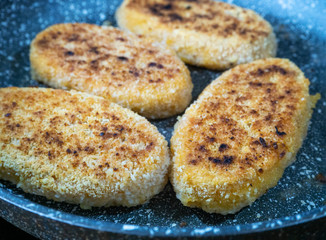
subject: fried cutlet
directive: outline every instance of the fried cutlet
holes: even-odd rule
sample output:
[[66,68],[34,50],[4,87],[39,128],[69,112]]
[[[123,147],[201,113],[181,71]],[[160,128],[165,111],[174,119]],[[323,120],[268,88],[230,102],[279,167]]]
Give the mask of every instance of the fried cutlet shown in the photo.
[[127,29],[138,34],[143,34],[165,43],[173,48],[184,62],[195,65],[212,69],[217,69],[221,70],[230,68],[241,63],[247,63],[257,59],[272,57],[276,56],[276,51],[277,45],[275,36],[271,25],[254,11],[246,9],[233,5],[227,3],[210,0],[196,0],[192,1],[184,0],[175,1],[165,0],[125,0],[115,14],[119,26],[124,29]]
[[78,204],[84,208],[104,206],[133,206],[145,203],[154,195],[160,192],[166,184],[169,161],[169,155],[167,143],[158,130],[143,117],[114,103],[99,97],[80,92],[40,88],[1,88],[0,96],[0,178],[11,181],[26,192],[44,196],[52,200]]
[[165,118],[182,112],[189,105],[191,98],[191,92],[193,87],[188,69],[176,55],[174,51],[161,44],[154,42],[148,38],[130,33],[126,33],[113,27],[101,27],[96,25],[77,23],[72,24],[59,24],[51,26],[38,34],[31,44],[30,53],[30,59],[33,78],[55,88],[72,89],[103,97],[130,109],[150,119]]
[[252,203],[270,188],[275,186],[283,174],[285,168],[295,161],[296,155],[306,135],[309,121],[315,104],[320,96],[309,96],[309,81],[295,64],[285,59],[270,58],[240,65],[224,73],[210,84],[201,94],[196,102],[189,107],[176,125],[171,142],[173,160],[170,178],[177,196],[185,206],[197,207],[211,213],[231,214]]

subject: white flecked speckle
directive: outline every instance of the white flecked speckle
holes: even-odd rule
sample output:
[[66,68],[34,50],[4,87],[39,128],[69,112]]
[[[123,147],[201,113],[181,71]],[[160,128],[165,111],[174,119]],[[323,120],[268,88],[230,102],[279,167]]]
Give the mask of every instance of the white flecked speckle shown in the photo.
[[172,232],[172,230],[171,229],[167,229],[165,232],[166,235],[170,235]]
[[100,13],[99,16],[101,21],[105,20],[106,17],[104,13]]
[[130,225],[123,225],[122,229],[128,231],[135,230],[139,228],[138,226]]
[[253,223],[255,224],[251,224],[253,225],[251,226],[253,230],[258,228],[259,226],[260,225]]
[[194,235],[202,235],[210,231],[212,231],[213,228],[211,227],[207,227],[203,229],[195,229],[193,232]]

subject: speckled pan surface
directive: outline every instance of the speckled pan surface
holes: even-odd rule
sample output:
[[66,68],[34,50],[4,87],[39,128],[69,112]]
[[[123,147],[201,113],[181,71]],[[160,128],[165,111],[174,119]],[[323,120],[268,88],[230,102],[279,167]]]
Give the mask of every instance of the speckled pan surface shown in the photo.
[[[68,236],[74,231],[74,236],[105,236],[102,234],[116,234],[114,239],[132,236],[199,236],[234,235],[271,230],[315,220],[326,216],[326,184],[321,182],[320,174],[326,175],[326,26],[326,2],[313,0],[301,1],[288,0],[266,1],[242,1],[227,1],[256,11],[265,17],[273,25],[279,44],[278,57],[288,58],[298,65],[311,81],[310,93],[320,92],[322,96],[314,112],[307,137],[295,163],[288,168],[277,186],[269,191],[253,204],[234,215],[224,216],[206,213],[198,209],[185,208],[177,199],[170,185],[160,194],[143,206],[134,208],[95,208],[91,210],[83,210],[74,205],[49,201],[44,198],[25,193],[6,181],[0,181],[0,216],[38,237],[45,239],[60,239]],[[0,1],[0,87],[41,85],[31,79],[28,56],[30,43],[37,33],[52,24],[64,22],[85,22],[99,24],[109,20],[115,25],[114,14],[121,1],[116,0],[106,0],[74,1],[67,0],[63,1]],[[195,87],[193,93],[194,100],[209,82],[216,78],[221,73],[189,66]],[[153,122],[169,141],[171,136],[176,117]]]

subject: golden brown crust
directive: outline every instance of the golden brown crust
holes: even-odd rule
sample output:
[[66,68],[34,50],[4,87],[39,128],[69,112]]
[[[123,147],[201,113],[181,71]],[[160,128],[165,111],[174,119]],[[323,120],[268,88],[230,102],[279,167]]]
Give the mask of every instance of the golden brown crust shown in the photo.
[[88,24],[74,23],[76,24],[63,24],[53,25],[37,35],[31,45],[30,58],[34,78],[53,87],[67,89],[73,89],[104,97],[131,109],[149,118],[164,118],[182,112],[190,102],[191,98],[192,85],[189,72],[185,66],[176,56],[174,52],[146,38],[123,32],[112,27],[104,27]]
[[[266,22],[261,20],[259,21],[248,14],[248,10],[242,9],[239,11],[239,7],[222,2],[210,1],[211,0],[191,1],[184,1],[156,0],[152,1],[134,0],[128,2],[127,8],[142,12],[157,18],[161,22],[175,28],[184,28],[210,34],[213,33],[225,37],[225,38],[231,35],[238,35],[240,39],[245,40],[249,39],[253,41],[262,36],[267,37],[270,31],[270,27]],[[239,15],[235,17],[235,11]]]
[[[266,59],[256,61],[252,63],[240,65],[225,73],[209,85],[202,93],[197,101],[187,109],[185,114],[175,127],[174,135],[171,140],[171,147],[174,155],[173,162],[172,181],[179,197],[185,205],[200,207],[209,212],[232,213],[251,203],[269,188],[275,185],[283,173],[285,167],[292,163],[305,135],[314,104],[309,93],[309,80],[305,78],[302,72],[290,61],[282,59]],[[191,194],[188,189],[193,189]]]
[[49,89],[21,88],[5,88],[0,90],[0,177],[18,184],[25,191],[45,196],[51,199],[80,204],[84,207],[117,205],[130,206],[142,204],[163,188],[167,180],[167,170],[169,162],[167,143],[154,126],[145,119],[132,112],[104,99],[81,93]]
[[165,42],[176,50],[181,59],[188,63],[215,69],[225,69],[241,63],[249,62],[256,59],[276,56],[276,40],[271,25],[257,14],[252,11],[222,2],[210,0],[182,1],[158,0],[125,0],[116,15],[119,26],[140,34],[144,34]]

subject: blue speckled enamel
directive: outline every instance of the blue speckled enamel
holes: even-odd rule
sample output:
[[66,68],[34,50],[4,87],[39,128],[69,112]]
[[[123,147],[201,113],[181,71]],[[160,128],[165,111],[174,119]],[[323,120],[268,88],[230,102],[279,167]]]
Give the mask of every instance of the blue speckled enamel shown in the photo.
[[[83,210],[74,205],[54,202],[38,196],[27,194],[6,181],[0,181],[0,216],[38,237],[44,239],[80,239],[88,237],[92,239],[125,239],[132,234],[134,238],[167,236],[175,237],[198,236],[225,236],[266,231],[313,221],[326,216],[326,184],[318,182],[315,178],[318,173],[326,174],[326,28],[326,1],[307,0],[303,1],[290,0],[260,1],[251,0],[245,1],[229,1],[230,2],[256,11],[266,18],[273,26],[279,43],[278,57],[289,58],[302,69],[311,82],[310,90],[313,94],[319,92],[322,96],[314,112],[308,134],[294,164],[287,168],[279,184],[251,205],[234,215],[223,216],[185,207],[177,200],[171,186],[167,186],[164,191],[143,206],[132,208],[95,208],[91,210]],[[29,77],[29,44],[38,32],[55,23],[68,22],[84,22],[100,24],[108,20],[115,25],[114,14],[121,1],[115,0],[99,1],[101,0],[77,1],[67,0],[63,1],[0,1],[0,87],[41,85]],[[193,93],[194,101],[205,86],[221,73],[189,66],[195,87]],[[170,139],[176,119],[174,118],[153,122],[167,139]]]

